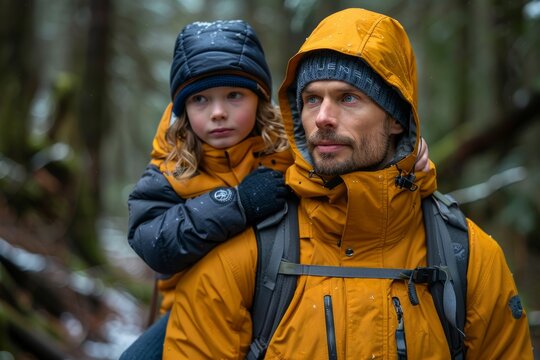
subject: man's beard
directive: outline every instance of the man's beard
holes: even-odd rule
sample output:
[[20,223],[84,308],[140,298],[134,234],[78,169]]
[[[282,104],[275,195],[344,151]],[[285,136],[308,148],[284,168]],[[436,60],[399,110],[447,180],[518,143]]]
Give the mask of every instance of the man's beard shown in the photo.
[[[337,135],[333,129],[320,129],[308,138],[307,144],[309,152],[314,162],[314,170],[317,174],[325,176],[334,176],[362,170],[366,171],[378,169],[385,165],[385,161],[389,155],[391,143],[388,126],[385,126],[374,136],[369,137],[368,134],[360,134],[358,143],[346,136]],[[351,147],[352,151],[350,158],[338,161],[335,153],[315,153],[315,144],[323,140]]]

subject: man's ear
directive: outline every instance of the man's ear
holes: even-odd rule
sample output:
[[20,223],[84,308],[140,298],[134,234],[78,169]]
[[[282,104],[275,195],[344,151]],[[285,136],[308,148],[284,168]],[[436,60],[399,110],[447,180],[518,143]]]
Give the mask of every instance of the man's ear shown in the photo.
[[393,135],[401,134],[404,130],[401,124],[397,121],[392,118],[389,118],[390,124],[390,134],[395,134]]

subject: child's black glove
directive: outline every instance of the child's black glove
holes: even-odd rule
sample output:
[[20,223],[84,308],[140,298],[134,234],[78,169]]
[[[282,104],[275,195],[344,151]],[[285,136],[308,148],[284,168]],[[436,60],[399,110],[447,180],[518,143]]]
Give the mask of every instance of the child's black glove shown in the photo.
[[287,187],[285,186],[283,174],[268,168],[260,168],[247,175],[238,186],[238,192],[241,204],[244,210],[246,218],[248,223],[255,223],[282,209],[285,204],[288,191]]

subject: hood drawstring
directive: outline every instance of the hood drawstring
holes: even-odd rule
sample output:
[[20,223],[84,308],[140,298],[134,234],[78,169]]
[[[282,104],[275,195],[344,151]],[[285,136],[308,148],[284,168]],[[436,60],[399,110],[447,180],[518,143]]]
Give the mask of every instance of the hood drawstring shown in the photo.
[[414,169],[411,173],[403,175],[402,176],[403,171],[396,166],[397,170],[398,168],[399,174],[396,176],[395,181],[395,185],[399,188],[405,188],[411,191],[416,191],[419,187],[414,183],[416,179],[416,175],[414,173]]
[[[402,174],[403,171],[396,165],[396,167],[400,174],[396,176],[395,181],[395,185],[399,188],[405,188],[411,191],[414,191],[418,189],[418,186],[414,183],[416,179],[416,175],[414,173],[414,169],[419,159],[417,156],[409,174],[403,175]],[[418,150],[418,154],[420,154],[422,149],[422,143],[421,141]]]

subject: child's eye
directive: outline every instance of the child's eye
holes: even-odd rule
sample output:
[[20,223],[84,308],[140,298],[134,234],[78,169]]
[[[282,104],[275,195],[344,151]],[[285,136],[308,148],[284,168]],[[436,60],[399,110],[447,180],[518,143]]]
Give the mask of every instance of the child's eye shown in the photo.
[[235,91],[230,93],[229,92],[228,97],[230,99],[239,99],[243,97],[243,94],[240,92]]
[[203,97],[205,96],[198,94],[194,94],[189,100],[190,102],[197,103],[205,103],[203,102],[207,101],[206,97]]

